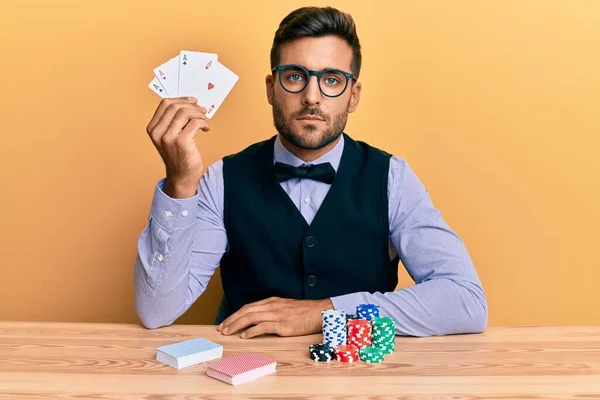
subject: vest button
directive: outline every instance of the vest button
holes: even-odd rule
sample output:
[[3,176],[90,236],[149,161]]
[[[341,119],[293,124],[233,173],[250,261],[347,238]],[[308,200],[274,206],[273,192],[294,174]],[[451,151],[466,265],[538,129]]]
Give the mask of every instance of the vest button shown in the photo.
[[305,243],[307,247],[311,248],[315,246],[316,245],[316,241],[314,237],[310,236],[309,236],[305,239]]
[[317,280],[316,276],[312,275],[310,275],[307,280],[307,284],[312,287],[313,286],[315,286]]

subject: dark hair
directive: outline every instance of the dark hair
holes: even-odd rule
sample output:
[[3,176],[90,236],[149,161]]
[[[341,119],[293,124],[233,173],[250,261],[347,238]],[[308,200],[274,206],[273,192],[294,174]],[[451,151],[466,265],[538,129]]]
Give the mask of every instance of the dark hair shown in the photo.
[[360,72],[362,59],[360,43],[356,31],[356,26],[352,17],[348,14],[331,7],[303,7],[293,11],[282,20],[275,34],[271,50],[270,57],[271,68],[275,68],[279,62],[281,46],[296,39],[304,37],[320,37],[333,35],[345,40],[351,46],[353,53],[353,58],[351,64],[352,73],[358,78]]

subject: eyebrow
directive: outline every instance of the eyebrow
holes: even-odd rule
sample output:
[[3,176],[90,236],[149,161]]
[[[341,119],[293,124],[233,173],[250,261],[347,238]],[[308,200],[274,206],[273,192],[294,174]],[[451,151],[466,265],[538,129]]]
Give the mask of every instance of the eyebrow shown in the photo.
[[[323,72],[327,70],[342,70],[344,69],[337,67],[327,66],[321,69],[315,71]],[[307,69],[311,69],[301,64],[293,63],[290,64],[295,65],[300,65]]]

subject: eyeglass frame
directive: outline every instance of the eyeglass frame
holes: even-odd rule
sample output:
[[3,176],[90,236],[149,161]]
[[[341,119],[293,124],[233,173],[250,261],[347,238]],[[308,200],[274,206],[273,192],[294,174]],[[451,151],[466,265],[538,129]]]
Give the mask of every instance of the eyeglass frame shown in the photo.
[[[310,79],[313,75],[317,77],[317,82],[320,92],[325,96],[329,98],[336,98],[340,96],[347,90],[349,81],[352,79],[356,81],[358,80],[353,74],[340,69],[335,68],[318,71],[314,70],[310,70],[298,64],[284,64],[286,65],[281,65],[274,68],[270,71],[273,73],[277,70],[279,73],[279,78],[278,78],[280,85],[283,89],[289,93],[295,94],[300,93],[305,90],[309,83],[310,83]],[[305,72],[308,77],[304,86],[300,90],[296,91],[292,91],[288,90],[282,82],[282,77],[281,72],[285,69],[291,67],[295,67]],[[341,73],[346,77],[346,81],[344,89],[337,95],[329,95],[325,93],[321,87],[321,83],[320,81],[322,76],[327,73],[331,73],[332,72],[337,72]]]

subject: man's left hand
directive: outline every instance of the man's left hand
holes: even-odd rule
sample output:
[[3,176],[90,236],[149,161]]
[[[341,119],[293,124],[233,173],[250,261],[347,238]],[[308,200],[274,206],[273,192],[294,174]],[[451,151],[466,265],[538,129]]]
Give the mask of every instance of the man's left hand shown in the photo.
[[300,336],[322,332],[322,320],[321,311],[334,308],[330,299],[316,300],[298,300],[272,297],[256,302],[247,304],[223,321],[216,329],[226,335],[230,335],[246,327],[253,326],[242,333],[241,338],[250,338],[264,334],[275,334],[281,336]]

